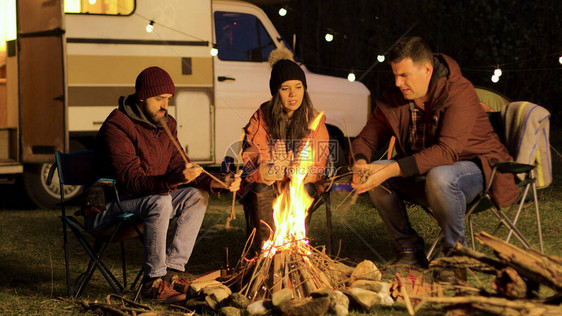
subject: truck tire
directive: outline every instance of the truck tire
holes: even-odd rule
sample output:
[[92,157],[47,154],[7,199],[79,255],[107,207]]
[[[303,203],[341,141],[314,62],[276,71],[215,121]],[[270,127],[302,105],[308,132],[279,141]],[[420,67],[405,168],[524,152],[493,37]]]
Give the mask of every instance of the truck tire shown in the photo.
[[[60,188],[58,176],[56,172],[53,177],[51,185],[47,185],[47,178],[51,163],[46,163],[42,164],[30,164],[24,166],[23,182],[26,193],[30,199],[38,208],[45,209],[55,209],[60,201]],[[82,190],[82,186],[68,186],[64,185],[65,195],[65,200],[67,200],[77,196]]]

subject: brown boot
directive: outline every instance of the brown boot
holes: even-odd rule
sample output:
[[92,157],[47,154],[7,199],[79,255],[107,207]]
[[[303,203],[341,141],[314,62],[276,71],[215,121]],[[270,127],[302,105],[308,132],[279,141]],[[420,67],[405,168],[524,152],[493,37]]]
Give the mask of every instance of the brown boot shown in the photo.
[[142,293],[143,298],[150,299],[154,299],[157,303],[166,304],[176,303],[182,301],[186,300],[186,294],[176,291],[173,287],[171,283],[165,281],[158,277],[149,287],[143,288]]

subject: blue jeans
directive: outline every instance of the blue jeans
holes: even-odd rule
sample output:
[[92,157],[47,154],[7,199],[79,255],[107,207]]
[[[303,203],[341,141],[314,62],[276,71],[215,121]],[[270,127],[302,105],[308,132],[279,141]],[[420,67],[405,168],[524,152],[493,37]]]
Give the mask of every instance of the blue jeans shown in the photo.
[[[125,197],[121,198],[121,204],[124,209],[131,211],[144,220],[145,275],[152,278],[165,276],[168,268],[183,271],[190,257],[206,211],[210,195],[205,191],[192,187],[184,187],[166,195],[148,195],[140,197],[129,198]],[[121,213],[112,201],[106,205],[107,210],[88,221],[86,225],[90,227],[98,227],[110,221]],[[173,218],[177,218],[176,224],[173,230],[171,241],[167,247],[167,234],[170,223]]]
[[[376,209],[377,209],[394,241],[401,252],[416,252],[424,249],[424,241],[411,226],[406,210],[404,200],[416,203],[431,208],[444,234],[442,241],[442,248],[446,249],[454,246],[457,241],[465,245],[464,221],[467,205],[474,200],[483,189],[484,183],[483,173],[476,163],[469,161],[460,161],[450,165],[438,166],[428,171],[426,175],[409,178],[391,178],[382,184],[393,193],[390,193],[379,186],[369,191],[370,196]],[[377,164],[387,164],[393,162],[393,159],[373,162]]]

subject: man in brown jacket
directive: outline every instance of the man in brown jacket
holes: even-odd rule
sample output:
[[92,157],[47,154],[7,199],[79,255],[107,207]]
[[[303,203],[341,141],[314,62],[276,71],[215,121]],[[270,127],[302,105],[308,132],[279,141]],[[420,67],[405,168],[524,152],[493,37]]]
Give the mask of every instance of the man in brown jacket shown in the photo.
[[[156,299],[157,302],[168,303],[178,302],[186,298],[187,287],[189,282],[181,277],[195,245],[196,238],[203,220],[209,199],[208,191],[224,189],[236,192],[240,185],[240,178],[227,177],[224,181],[228,188],[203,173],[201,167],[192,163],[174,146],[177,141],[177,122],[168,112],[169,103],[175,92],[175,86],[169,74],[159,67],[150,67],[143,70],[137,77],[135,85],[135,93],[120,99],[118,108],[112,111],[98,132],[94,158],[98,177],[115,178],[121,194],[120,201],[124,209],[134,213],[144,221],[145,262],[142,296]],[[106,205],[106,211],[86,220],[86,225],[90,227],[100,227],[122,213],[112,200]],[[171,240],[167,243],[167,233],[172,228]],[[177,218],[174,227],[170,227],[171,220]],[[166,126],[170,131],[171,137],[165,132]]]
[[[367,123],[352,145],[354,155],[354,186],[359,193],[368,192],[394,241],[398,254],[397,264],[411,265],[425,268],[429,264],[424,254],[424,241],[411,227],[403,200],[409,200],[430,207],[433,211],[444,234],[442,245],[444,252],[458,241],[465,244],[464,227],[464,217],[467,206],[481,192],[491,173],[492,159],[511,160],[508,152],[495,133],[470,82],[462,76],[459,66],[452,58],[443,54],[434,54],[421,37],[407,37],[400,41],[390,52],[389,59],[395,79],[395,86],[383,94]],[[514,201],[519,193],[512,175],[500,174],[495,179],[492,189],[494,201],[500,205],[505,205]],[[396,138],[396,157],[392,160],[370,162],[375,159],[374,154],[387,144],[392,135]],[[366,181],[359,180],[364,173],[368,174]]]

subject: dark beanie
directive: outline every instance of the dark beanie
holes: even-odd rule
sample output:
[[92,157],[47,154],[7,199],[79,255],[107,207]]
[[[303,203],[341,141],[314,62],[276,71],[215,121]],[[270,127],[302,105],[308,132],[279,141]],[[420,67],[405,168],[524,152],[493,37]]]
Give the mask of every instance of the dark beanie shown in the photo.
[[145,69],[137,76],[135,86],[135,94],[139,100],[145,100],[148,98],[168,93],[174,95],[175,93],[175,86],[169,74],[164,70],[158,67],[154,66]]
[[294,62],[290,60],[286,59],[279,60],[273,65],[271,74],[270,83],[269,82],[270,87],[271,95],[275,95],[283,82],[290,80],[300,80],[303,84],[305,88],[307,88],[307,84],[305,75],[302,69]]

